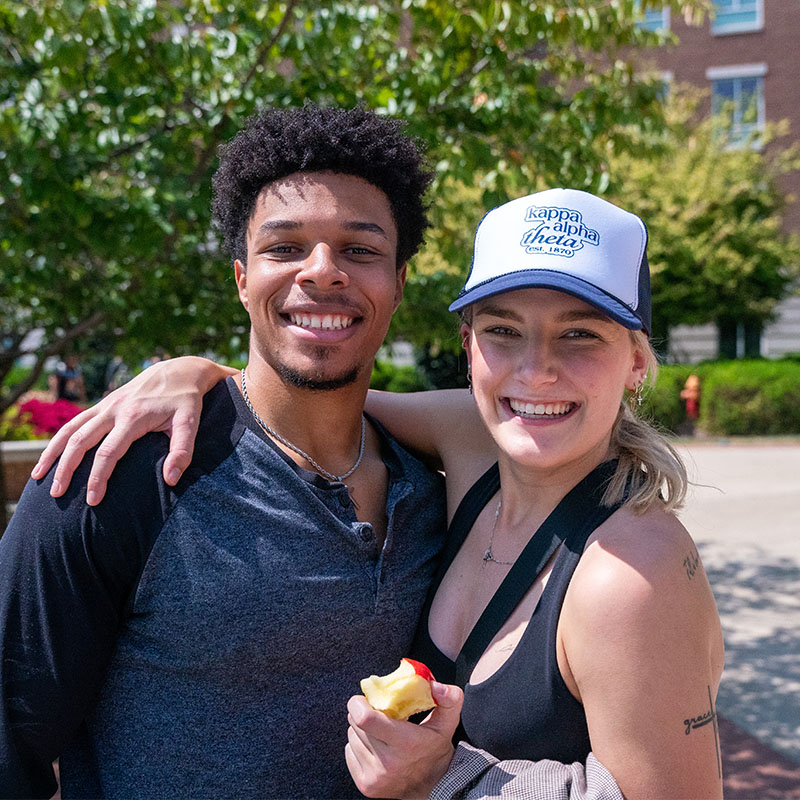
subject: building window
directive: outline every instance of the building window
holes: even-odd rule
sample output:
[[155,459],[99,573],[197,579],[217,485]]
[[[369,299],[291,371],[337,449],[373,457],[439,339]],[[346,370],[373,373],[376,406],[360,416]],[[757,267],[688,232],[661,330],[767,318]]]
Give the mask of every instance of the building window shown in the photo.
[[670,71],[664,71],[660,73],[660,81],[661,83],[659,93],[659,97],[662,103],[668,100],[671,93],[674,82],[674,74]]
[[764,24],[763,17],[763,0],[714,0],[715,15],[711,22],[711,32],[718,35],[761,30]]
[[754,136],[764,128],[766,118],[763,85],[763,78],[767,71],[765,63],[725,68],[714,68],[707,70],[706,75],[712,85],[712,114],[723,120],[726,130],[725,134],[731,147],[740,147],[754,140]]
[[[652,31],[667,31],[670,27],[670,11],[668,7],[664,7],[659,9],[648,9],[640,12],[643,18],[636,24],[640,27]],[[641,1],[637,4],[641,7]]]

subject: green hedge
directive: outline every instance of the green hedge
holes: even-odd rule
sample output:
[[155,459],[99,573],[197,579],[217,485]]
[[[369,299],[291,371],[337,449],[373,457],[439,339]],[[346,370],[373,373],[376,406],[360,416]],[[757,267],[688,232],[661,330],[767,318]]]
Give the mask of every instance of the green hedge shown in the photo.
[[684,403],[680,398],[680,392],[689,374],[696,374],[700,379],[701,390],[699,419],[696,424],[698,429],[713,435],[777,435],[800,434],[800,360],[790,357],[782,360],[746,360],[707,362],[695,365],[665,365],[660,368],[656,385],[645,394],[643,409],[657,424],[672,432],[680,432],[686,420]]
[[[680,397],[680,392],[683,388],[686,380],[690,374],[700,374],[700,369],[695,367],[679,365],[675,366],[665,366],[659,368],[656,385],[651,385],[644,391],[642,409],[643,415],[651,419],[659,426],[673,433],[678,432],[680,426],[686,419],[684,404]],[[703,388],[701,375],[701,390]]]
[[370,385],[373,389],[396,392],[407,392],[422,391],[430,388],[424,376],[419,369],[413,366],[396,366],[392,362],[376,360],[372,373]]

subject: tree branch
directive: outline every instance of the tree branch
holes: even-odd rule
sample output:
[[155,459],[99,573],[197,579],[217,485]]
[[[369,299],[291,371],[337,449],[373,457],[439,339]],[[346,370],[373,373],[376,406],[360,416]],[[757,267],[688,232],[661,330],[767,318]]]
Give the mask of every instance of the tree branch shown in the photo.
[[88,318],[79,322],[50,344],[36,353],[37,360],[28,376],[0,399],[0,414],[4,413],[12,405],[26,392],[31,388],[42,373],[47,359],[61,352],[66,344],[95,327],[106,317],[106,312],[97,312]]
[[[197,164],[190,178],[190,183],[195,184],[205,171],[211,158],[214,153],[219,142],[219,135],[225,124],[230,120],[230,101],[226,106],[220,118],[212,130],[209,138],[209,142],[198,158]],[[297,0],[289,0],[283,18],[270,39],[259,51],[251,68],[240,85],[240,95],[254,77],[258,68],[262,63],[271,49],[279,39],[289,22]]]
[[98,161],[98,165],[102,164],[107,165],[108,161],[113,160],[134,151],[147,143],[157,136],[166,132],[178,126],[177,122],[171,119],[166,119],[161,125],[143,135],[138,137],[133,141],[113,151],[101,161]]
[[20,346],[27,332],[0,332],[4,341],[2,351],[0,351],[0,386],[2,386],[7,375],[14,363],[21,353]]
[[[465,86],[471,80],[478,75],[490,64],[490,59],[487,55],[471,66],[461,71],[449,85],[447,93],[448,97]],[[525,58],[532,60],[541,58],[546,49],[546,43],[540,43],[532,47],[509,54],[507,58],[507,63],[513,63]],[[428,113],[435,113],[448,108],[446,101],[427,108]]]
[[254,76],[258,68],[262,63],[268,54],[271,48],[275,45],[287,26],[297,1],[298,0],[289,0],[283,18],[271,38],[260,50],[249,72],[242,83],[241,88],[245,89]]

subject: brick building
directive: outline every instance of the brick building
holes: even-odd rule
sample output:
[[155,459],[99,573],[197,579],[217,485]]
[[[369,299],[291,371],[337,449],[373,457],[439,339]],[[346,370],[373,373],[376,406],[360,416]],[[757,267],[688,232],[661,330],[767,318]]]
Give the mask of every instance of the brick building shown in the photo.
[[[774,145],[779,146],[800,138],[800,0],[715,0],[716,16],[699,26],[687,25],[683,19],[666,9],[646,11],[644,25],[653,28],[668,28],[678,37],[680,43],[647,54],[647,60],[670,81],[692,84],[710,91],[705,110],[733,109],[731,137],[734,141],[762,128],[767,121],[790,120],[790,135]],[[692,362],[721,355],[726,356],[762,355],[768,357],[779,357],[789,352],[800,352],[800,296],[788,298],[781,303],[776,320],[762,330],[749,330],[741,325],[735,329],[720,331],[714,326],[679,326],[671,331],[670,355],[676,361]],[[784,189],[796,198],[785,215],[785,229],[800,233],[800,173],[795,173],[784,180]]]

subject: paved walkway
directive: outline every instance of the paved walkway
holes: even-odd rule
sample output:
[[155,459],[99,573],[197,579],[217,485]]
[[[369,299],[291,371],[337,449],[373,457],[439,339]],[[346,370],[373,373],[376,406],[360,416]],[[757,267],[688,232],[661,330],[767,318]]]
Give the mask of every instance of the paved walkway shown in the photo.
[[693,485],[681,517],[698,544],[720,611],[726,645],[726,665],[718,698],[718,711],[723,718],[720,729],[728,799],[800,798],[800,441],[765,442],[745,441],[699,441],[681,445]]
[[786,800],[800,800],[800,765],[786,758],[752,736],[724,717],[719,718],[719,728],[723,762],[724,792],[725,800],[764,800],[775,798]]

